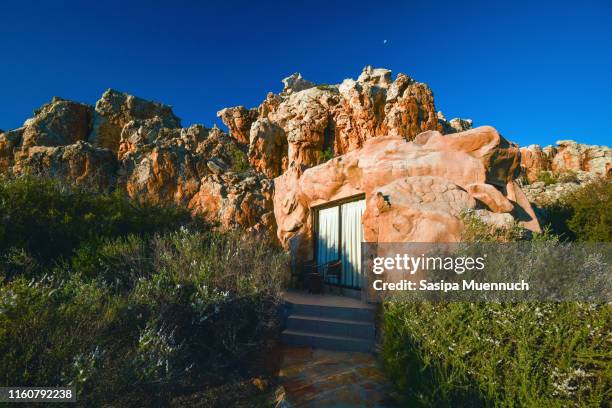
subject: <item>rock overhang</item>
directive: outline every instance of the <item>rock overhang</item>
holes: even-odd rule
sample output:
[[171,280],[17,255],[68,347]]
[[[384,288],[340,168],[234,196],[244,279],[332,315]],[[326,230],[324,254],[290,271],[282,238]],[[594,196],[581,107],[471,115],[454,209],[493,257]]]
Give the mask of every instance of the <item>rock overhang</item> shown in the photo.
[[522,214],[528,214],[528,218],[513,217],[519,224],[534,231],[541,231],[534,213],[515,181],[520,159],[519,147],[507,141],[493,127],[485,126],[447,136],[433,130],[417,136],[413,142],[396,136],[376,137],[366,140],[362,147],[319,165],[305,169],[294,167],[275,179],[274,210],[278,227],[278,238],[285,247],[295,249],[302,257],[312,253],[312,207],[361,194],[365,194],[366,208],[363,218],[364,236],[367,242],[455,242],[461,239],[462,228],[461,213],[465,210],[480,208],[492,214],[515,214],[519,208]]

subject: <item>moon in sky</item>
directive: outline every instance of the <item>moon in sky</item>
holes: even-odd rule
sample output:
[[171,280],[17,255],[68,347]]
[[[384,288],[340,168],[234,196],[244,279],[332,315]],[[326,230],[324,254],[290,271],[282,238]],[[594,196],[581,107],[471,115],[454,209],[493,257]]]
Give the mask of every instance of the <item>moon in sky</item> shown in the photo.
[[387,44],[388,41],[385,39],[384,41],[383,39],[383,44]]

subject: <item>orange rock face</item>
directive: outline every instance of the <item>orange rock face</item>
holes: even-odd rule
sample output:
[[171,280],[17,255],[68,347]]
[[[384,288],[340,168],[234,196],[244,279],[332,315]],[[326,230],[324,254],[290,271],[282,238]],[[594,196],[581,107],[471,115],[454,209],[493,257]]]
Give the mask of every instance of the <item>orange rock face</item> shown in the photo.
[[102,96],[96,103],[92,131],[88,140],[96,146],[109,149],[114,152],[118,151],[121,137],[121,133],[125,125],[132,120],[144,120],[148,119],[159,118],[165,128],[176,128],[180,127],[180,119],[174,115],[170,107],[162,104],[146,100],[124,93],[109,89]]
[[273,185],[270,180],[256,176],[241,179],[232,174],[220,176],[212,175],[203,178],[199,190],[189,202],[189,208],[196,214],[213,224],[218,224],[224,228],[229,228],[237,226],[241,226],[249,232],[255,232],[274,240],[275,222],[272,211],[272,193]]
[[61,146],[75,143],[78,141],[87,141],[91,126],[93,110],[90,106],[65,100],[56,97],[49,103],[36,110],[34,118],[28,120],[24,125],[22,146],[26,147],[33,146]]
[[[360,148],[368,138],[383,136],[397,136],[410,140],[425,130],[442,130],[435,108],[432,91],[424,84],[419,83],[400,73],[394,81],[389,70],[366,67],[357,80],[348,79],[337,85],[327,85],[317,86],[303,79],[297,73],[285,79],[285,89],[279,95],[269,94],[266,100],[260,105],[254,118],[255,111],[239,107],[224,109],[217,114],[228,127],[232,136],[242,143],[249,142],[249,160],[254,167],[271,177],[277,177],[291,165],[307,167],[315,166],[332,156],[337,156]],[[284,153],[273,152],[275,146],[283,146],[282,151],[286,151],[286,160]]]
[[73,181],[74,183],[106,189],[113,185],[116,179],[117,164],[113,154],[107,150],[97,149],[88,143],[80,141],[66,146],[34,146],[16,152],[11,170],[12,174],[37,174],[52,177],[57,177]]
[[482,127],[444,137],[438,132],[427,132],[418,136],[411,143],[400,137],[380,137],[367,140],[362,148],[332,159],[326,163],[303,171],[295,167],[275,180],[274,210],[278,227],[278,238],[286,248],[291,248],[304,255],[311,253],[312,233],[310,210],[313,206],[363,193],[366,198],[366,209],[363,219],[365,239],[372,242],[455,242],[460,239],[463,226],[460,217],[461,211],[480,208],[491,213],[509,213],[521,224],[534,231],[540,230],[530,205],[513,181],[517,173],[519,158],[518,147],[506,141],[492,127]]
[[[275,239],[275,221],[272,211],[272,183],[262,174],[248,168],[247,148],[217,128],[210,129],[197,125],[180,129],[178,120],[169,107],[110,90],[96,103],[96,111],[90,106],[56,98],[36,111],[36,115],[25,123],[24,127],[0,134],[0,172],[18,176],[26,173],[64,178],[77,184],[84,184],[110,190],[120,188],[133,198],[164,205],[168,204],[187,206],[196,214],[223,228],[239,228],[264,234]],[[284,145],[277,139],[262,141],[262,151],[281,157]]]
[[278,94],[270,93],[255,110],[241,106],[219,110],[218,115],[229,129],[229,135],[215,127],[210,129],[198,124],[182,129],[179,119],[168,106],[112,90],[106,91],[94,107],[57,98],[38,109],[22,128],[0,133],[0,173],[19,176],[27,173],[56,176],[106,189],[122,189],[135,199],[157,203],[187,206],[193,213],[222,228],[239,228],[279,239],[285,247],[311,254],[311,206],[360,194],[366,197],[366,210],[363,221],[367,241],[457,241],[463,229],[460,212],[471,208],[486,221],[500,225],[514,220],[535,232],[540,229],[526,196],[515,181],[521,170],[532,180],[543,170],[562,172],[576,169],[607,175],[612,169],[610,148],[562,142],[555,148],[528,147],[520,150],[490,127],[471,128],[471,121],[456,118],[448,121],[435,108],[433,94],[427,86],[399,73],[394,80],[389,70],[366,67],[356,80],[348,79],[337,85],[317,85],[294,74],[284,80],[284,89]]
[[228,127],[232,135],[241,143],[248,144],[249,142],[249,136],[251,125],[257,117],[257,110],[248,110],[243,106],[237,106],[239,107],[226,108],[216,113],[217,115]]
[[539,145],[531,145],[527,147],[521,148],[521,164],[522,172],[530,183],[537,181],[539,174],[543,171],[551,171],[555,174],[559,175],[567,172],[586,172],[596,174],[600,176],[605,176],[609,175],[609,170],[612,166],[612,149],[606,146],[596,146],[580,144],[570,140],[558,141],[556,146],[548,146],[542,149]]

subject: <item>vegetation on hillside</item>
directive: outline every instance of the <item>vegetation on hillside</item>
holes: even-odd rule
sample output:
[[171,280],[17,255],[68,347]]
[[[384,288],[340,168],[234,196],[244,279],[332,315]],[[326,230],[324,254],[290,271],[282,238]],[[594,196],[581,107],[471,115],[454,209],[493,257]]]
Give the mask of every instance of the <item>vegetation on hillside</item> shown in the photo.
[[547,205],[544,210],[548,224],[552,231],[566,240],[585,242],[612,242],[612,180],[606,179],[601,179],[587,184],[575,191],[566,195],[558,202]]
[[[610,371],[612,331],[612,307],[608,304],[593,304],[574,302],[428,302],[396,298],[384,301],[382,311],[382,343],[381,360],[389,380],[393,383],[399,399],[405,406],[458,406],[593,407],[608,406],[611,402],[612,375]],[[474,218],[466,217],[468,230],[464,239],[487,243],[532,239],[545,243],[544,249],[570,239],[585,242],[611,242],[611,183],[604,180],[584,187],[567,197],[557,208],[565,214],[554,230],[549,225],[543,234],[531,237],[517,227],[504,230],[495,230]],[[534,261],[531,253],[524,262]],[[552,232],[563,233],[560,237]]]
[[[0,241],[0,386],[72,386],[77,389],[79,406],[239,406],[241,397],[257,391],[247,380],[260,372],[256,358],[273,345],[278,333],[278,296],[285,271],[286,260],[283,252],[237,232],[221,233],[195,222],[182,210],[135,203],[117,193],[106,194],[76,189],[50,179],[21,178],[0,181],[0,204],[2,213]],[[252,406],[254,395],[248,395],[247,406]]]

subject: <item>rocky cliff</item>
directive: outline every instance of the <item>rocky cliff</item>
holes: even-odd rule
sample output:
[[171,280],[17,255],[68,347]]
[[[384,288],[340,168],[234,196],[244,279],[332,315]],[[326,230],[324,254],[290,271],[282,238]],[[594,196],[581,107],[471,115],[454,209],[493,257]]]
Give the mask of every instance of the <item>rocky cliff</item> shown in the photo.
[[312,167],[330,158],[361,148],[367,139],[382,136],[396,136],[410,141],[423,131],[434,130],[450,133],[471,129],[471,120],[454,119],[449,122],[436,110],[432,92],[426,84],[420,83],[400,72],[393,81],[391,71],[379,68],[366,67],[357,80],[347,79],[336,85],[317,85],[302,78],[298,73],[283,80],[285,87],[279,95],[271,94],[256,108],[250,109],[240,106],[223,109],[217,113],[235,139],[247,147],[249,161],[254,168],[270,177],[279,176],[291,166]]
[[210,129],[200,125],[183,128],[170,107],[109,89],[94,107],[57,98],[34,112],[34,117],[25,121],[23,127],[0,134],[0,173],[14,175],[33,174],[64,178],[81,185],[105,189],[122,188],[133,198],[161,204],[173,204],[187,206],[195,213],[212,222],[228,228],[239,226],[249,230],[273,234],[275,228],[272,205],[272,182],[262,174],[249,168],[246,158],[246,149],[235,139],[217,128]]
[[600,146],[580,144],[571,140],[563,140],[557,142],[556,146],[547,146],[543,148],[538,145],[532,145],[521,148],[521,167],[526,178],[530,183],[537,182],[542,172],[548,171],[555,175],[560,175],[571,172],[579,173],[580,172],[589,173],[600,176],[612,176],[612,148],[605,146]]
[[[514,214],[517,205],[529,216],[530,208],[515,180],[523,173],[533,181],[542,170],[577,169],[604,174],[610,173],[610,148],[596,148],[564,142],[553,148],[528,147],[520,150],[489,127],[472,130],[472,121],[458,118],[449,121],[436,109],[432,92],[428,86],[400,73],[393,79],[390,70],[366,67],[356,80],[348,79],[337,85],[317,85],[295,74],[283,80],[284,88],[279,94],[270,93],[257,108],[229,107],[216,113],[230,131],[196,125],[184,127],[170,107],[110,89],[93,106],[57,98],[37,109],[21,128],[0,133],[0,173],[18,176],[30,173],[64,178],[75,183],[105,189],[123,188],[132,198],[160,203],[186,206],[195,214],[226,228],[236,227],[276,236],[278,222],[284,223],[277,234],[287,246],[288,238],[306,225],[304,219],[287,228],[287,219],[298,217],[293,207],[290,218],[284,215],[296,196],[317,188],[327,191],[334,185],[334,194],[323,194],[329,200],[345,190],[367,191],[368,199],[379,200],[380,194],[393,196],[397,220],[410,214],[436,213],[439,219],[446,219],[447,237],[457,235],[456,207],[474,208],[481,207],[492,213],[497,221],[517,218]],[[377,174],[374,184],[364,185],[354,182],[357,173]],[[409,231],[407,225],[399,229],[406,239],[424,239],[425,235]],[[536,231],[538,225],[519,219]],[[432,205],[415,204],[418,195],[423,201]]]

